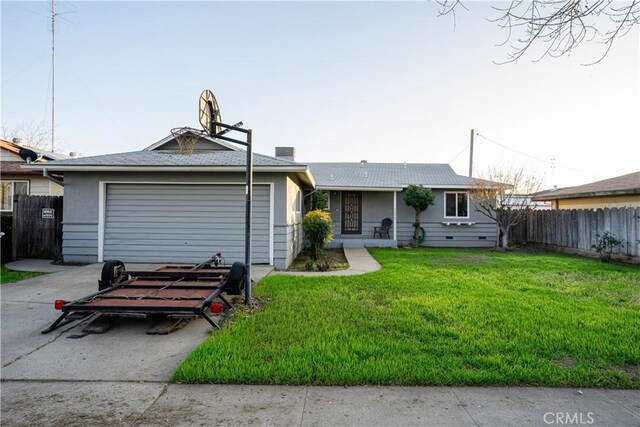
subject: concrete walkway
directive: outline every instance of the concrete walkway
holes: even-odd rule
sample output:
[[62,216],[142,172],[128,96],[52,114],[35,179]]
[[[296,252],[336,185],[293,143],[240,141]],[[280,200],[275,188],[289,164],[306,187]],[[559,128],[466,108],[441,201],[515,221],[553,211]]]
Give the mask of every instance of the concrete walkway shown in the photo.
[[346,276],[363,274],[379,270],[381,267],[379,263],[373,258],[365,248],[344,248],[345,257],[346,257],[349,264],[349,269],[328,272],[286,271],[278,271],[274,270],[271,274],[278,275],[311,276],[323,277],[332,276]]
[[318,387],[215,385],[186,385],[161,382],[154,382],[3,381],[1,424],[14,426],[69,425],[203,426],[220,425],[320,426],[506,426],[582,425],[607,426],[640,426],[640,391],[634,390],[519,388],[439,387]]
[[21,260],[13,261],[5,265],[9,270],[23,272],[29,272],[52,273],[63,271],[70,269],[78,268],[81,266],[69,265],[65,265],[53,264],[53,261],[41,259],[23,259]]

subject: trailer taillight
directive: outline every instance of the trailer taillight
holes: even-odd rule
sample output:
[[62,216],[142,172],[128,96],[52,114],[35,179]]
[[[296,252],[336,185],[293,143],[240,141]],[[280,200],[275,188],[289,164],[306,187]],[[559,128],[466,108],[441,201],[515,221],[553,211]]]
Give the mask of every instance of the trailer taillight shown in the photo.
[[212,313],[221,313],[223,309],[223,305],[218,303],[212,303],[210,307]]
[[63,307],[68,301],[62,300],[55,300],[54,305],[55,309],[57,310],[61,310]]

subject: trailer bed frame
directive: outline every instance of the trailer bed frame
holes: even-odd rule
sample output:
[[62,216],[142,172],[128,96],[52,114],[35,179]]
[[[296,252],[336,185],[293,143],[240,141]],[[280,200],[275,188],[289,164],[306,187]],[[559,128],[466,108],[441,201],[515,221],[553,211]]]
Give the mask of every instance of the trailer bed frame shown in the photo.
[[[98,313],[114,316],[145,318],[150,315],[165,315],[172,319],[201,317],[217,329],[221,329],[224,323],[234,310],[232,305],[226,297],[222,295],[224,291],[223,281],[231,267],[203,267],[201,263],[197,267],[178,265],[164,266],[155,271],[139,271],[127,272],[130,277],[125,281],[71,302],[65,302],[61,308],[62,314],[46,329],[41,332],[46,334],[72,321]],[[216,300],[222,304],[221,316],[219,319],[214,319],[207,311]]]

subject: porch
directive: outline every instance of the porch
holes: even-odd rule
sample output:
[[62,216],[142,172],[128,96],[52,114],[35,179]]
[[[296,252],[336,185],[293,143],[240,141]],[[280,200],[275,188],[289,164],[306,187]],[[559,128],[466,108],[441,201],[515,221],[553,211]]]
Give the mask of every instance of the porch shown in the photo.
[[350,237],[344,236],[339,238],[335,238],[326,246],[329,248],[357,248],[368,247],[391,248],[398,248],[397,240],[393,239],[368,238],[364,238],[360,236],[356,237],[354,236]]
[[[398,194],[401,188],[378,189],[355,188],[347,190],[325,189],[329,194],[329,205],[326,210],[331,214],[334,239],[329,243],[328,247],[345,247],[349,248],[368,247],[383,247],[398,248],[397,236]],[[376,227],[380,227],[382,222],[386,217],[393,222],[387,233],[375,233]]]

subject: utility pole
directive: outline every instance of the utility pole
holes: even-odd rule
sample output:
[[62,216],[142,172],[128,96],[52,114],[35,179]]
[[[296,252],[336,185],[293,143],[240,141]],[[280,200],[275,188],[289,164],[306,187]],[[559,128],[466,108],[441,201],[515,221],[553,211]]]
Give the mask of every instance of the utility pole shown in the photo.
[[55,150],[55,29],[56,7],[56,1],[52,0],[51,9],[52,33],[52,47],[51,51],[52,71],[52,95],[51,118],[51,151],[54,152]]
[[469,173],[469,177],[472,178],[473,164],[473,157],[474,133],[475,135],[474,129],[471,129],[470,134],[470,154]]

